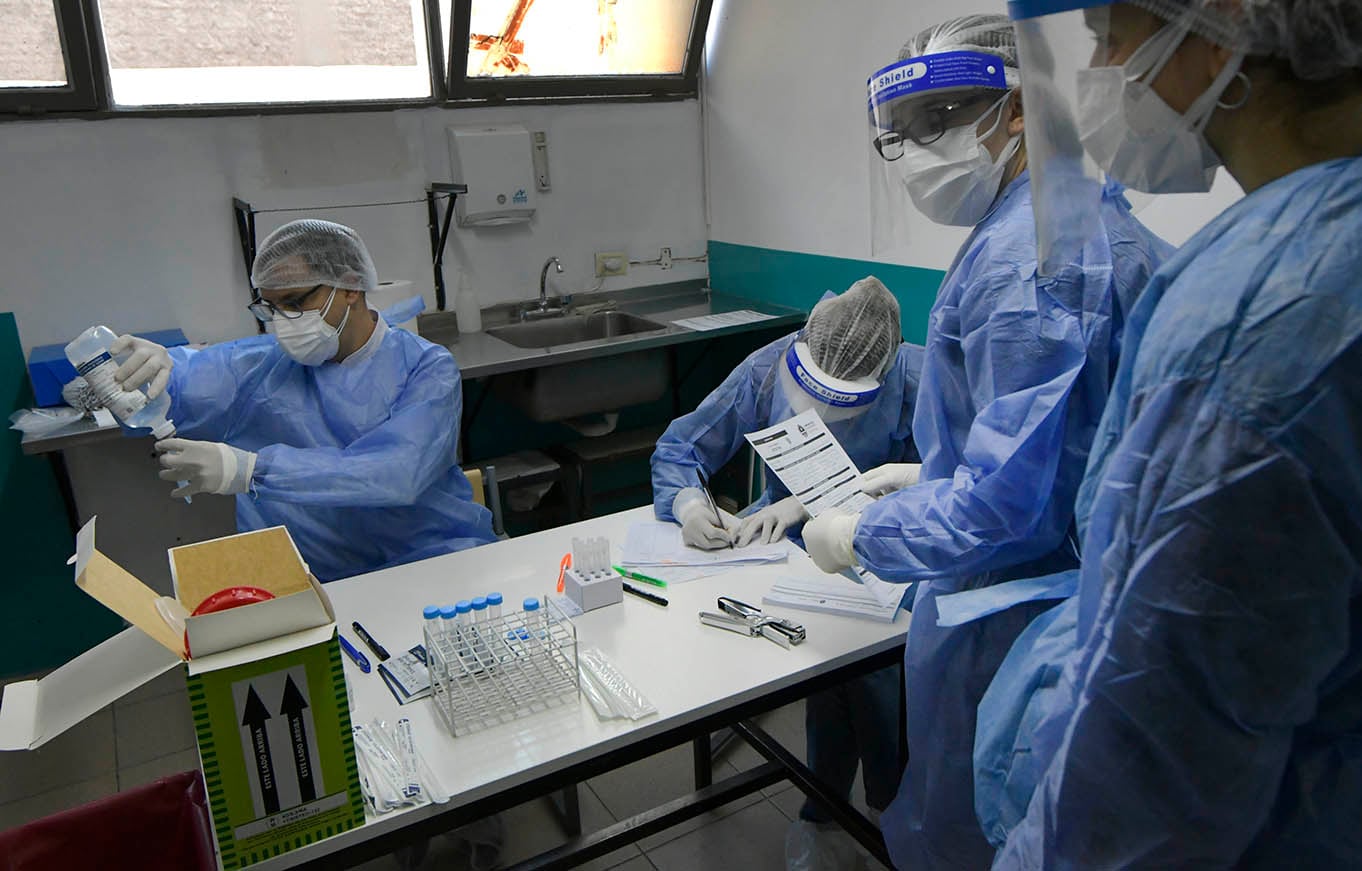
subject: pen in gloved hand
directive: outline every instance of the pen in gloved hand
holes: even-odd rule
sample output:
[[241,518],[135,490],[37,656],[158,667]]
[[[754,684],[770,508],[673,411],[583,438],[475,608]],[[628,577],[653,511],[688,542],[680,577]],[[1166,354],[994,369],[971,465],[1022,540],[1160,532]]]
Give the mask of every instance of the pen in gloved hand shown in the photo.
[[697,468],[697,472],[702,490],[715,516],[717,526],[725,532],[727,539],[727,547],[732,550],[734,546],[732,539],[732,534],[728,529],[720,513],[709,486],[708,481],[702,469]]

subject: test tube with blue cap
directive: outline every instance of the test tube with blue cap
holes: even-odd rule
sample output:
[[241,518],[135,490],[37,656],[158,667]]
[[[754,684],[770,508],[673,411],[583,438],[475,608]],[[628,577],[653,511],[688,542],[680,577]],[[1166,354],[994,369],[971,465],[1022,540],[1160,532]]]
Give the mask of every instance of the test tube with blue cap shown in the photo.
[[462,657],[466,657],[469,653],[467,634],[471,625],[471,616],[472,605],[470,600],[459,600],[456,604],[457,617],[455,628],[458,646],[458,654]]
[[489,605],[487,597],[483,596],[479,596],[471,600],[472,617],[473,623],[483,622],[488,616],[487,610]]
[[443,626],[441,620],[441,610],[438,606],[432,605],[427,605],[422,610],[424,625],[427,635],[431,639],[438,639],[443,630]]
[[448,640],[452,640],[456,638],[457,634],[457,614],[456,607],[452,605],[445,605],[440,608],[442,634]]
[[487,594],[486,598],[488,606],[488,617],[493,620],[500,619],[502,614],[503,595],[498,592],[492,592]]

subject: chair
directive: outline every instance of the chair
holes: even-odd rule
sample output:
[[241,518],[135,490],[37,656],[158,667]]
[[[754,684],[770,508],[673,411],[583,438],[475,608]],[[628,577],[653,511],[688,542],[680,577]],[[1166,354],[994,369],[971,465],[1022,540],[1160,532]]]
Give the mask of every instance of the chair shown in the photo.
[[196,768],[25,824],[0,834],[0,865],[7,871],[49,871],[55,869],[98,867],[104,871],[212,871],[217,868],[213,835],[202,777]]

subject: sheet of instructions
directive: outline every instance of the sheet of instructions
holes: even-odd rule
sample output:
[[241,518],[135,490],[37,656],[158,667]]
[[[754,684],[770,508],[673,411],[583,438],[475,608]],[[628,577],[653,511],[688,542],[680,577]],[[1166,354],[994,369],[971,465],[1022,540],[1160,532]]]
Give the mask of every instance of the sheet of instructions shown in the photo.
[[[830,509],[856,514],[875,500],[860,490],[860,472],[822,420],[812,409],[772,426],[746,435],[747,440],[790,492],[813,518]],[[885,582],[863,568],[856,567],[843,572],[846,576],[864,585],[882,605],[897,604],[903,597],[906,586]]]

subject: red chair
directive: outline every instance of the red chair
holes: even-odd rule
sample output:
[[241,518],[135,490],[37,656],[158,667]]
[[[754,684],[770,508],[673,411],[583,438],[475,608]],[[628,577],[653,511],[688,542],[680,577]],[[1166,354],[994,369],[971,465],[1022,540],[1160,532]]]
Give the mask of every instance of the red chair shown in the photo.
[[59,869],[95,868],[108,871],[213,871],[217,868],[212,828],[201,774],[196,769],[167,777],[145,786],[122,792],[0,833],[0,871],[55,871]]

